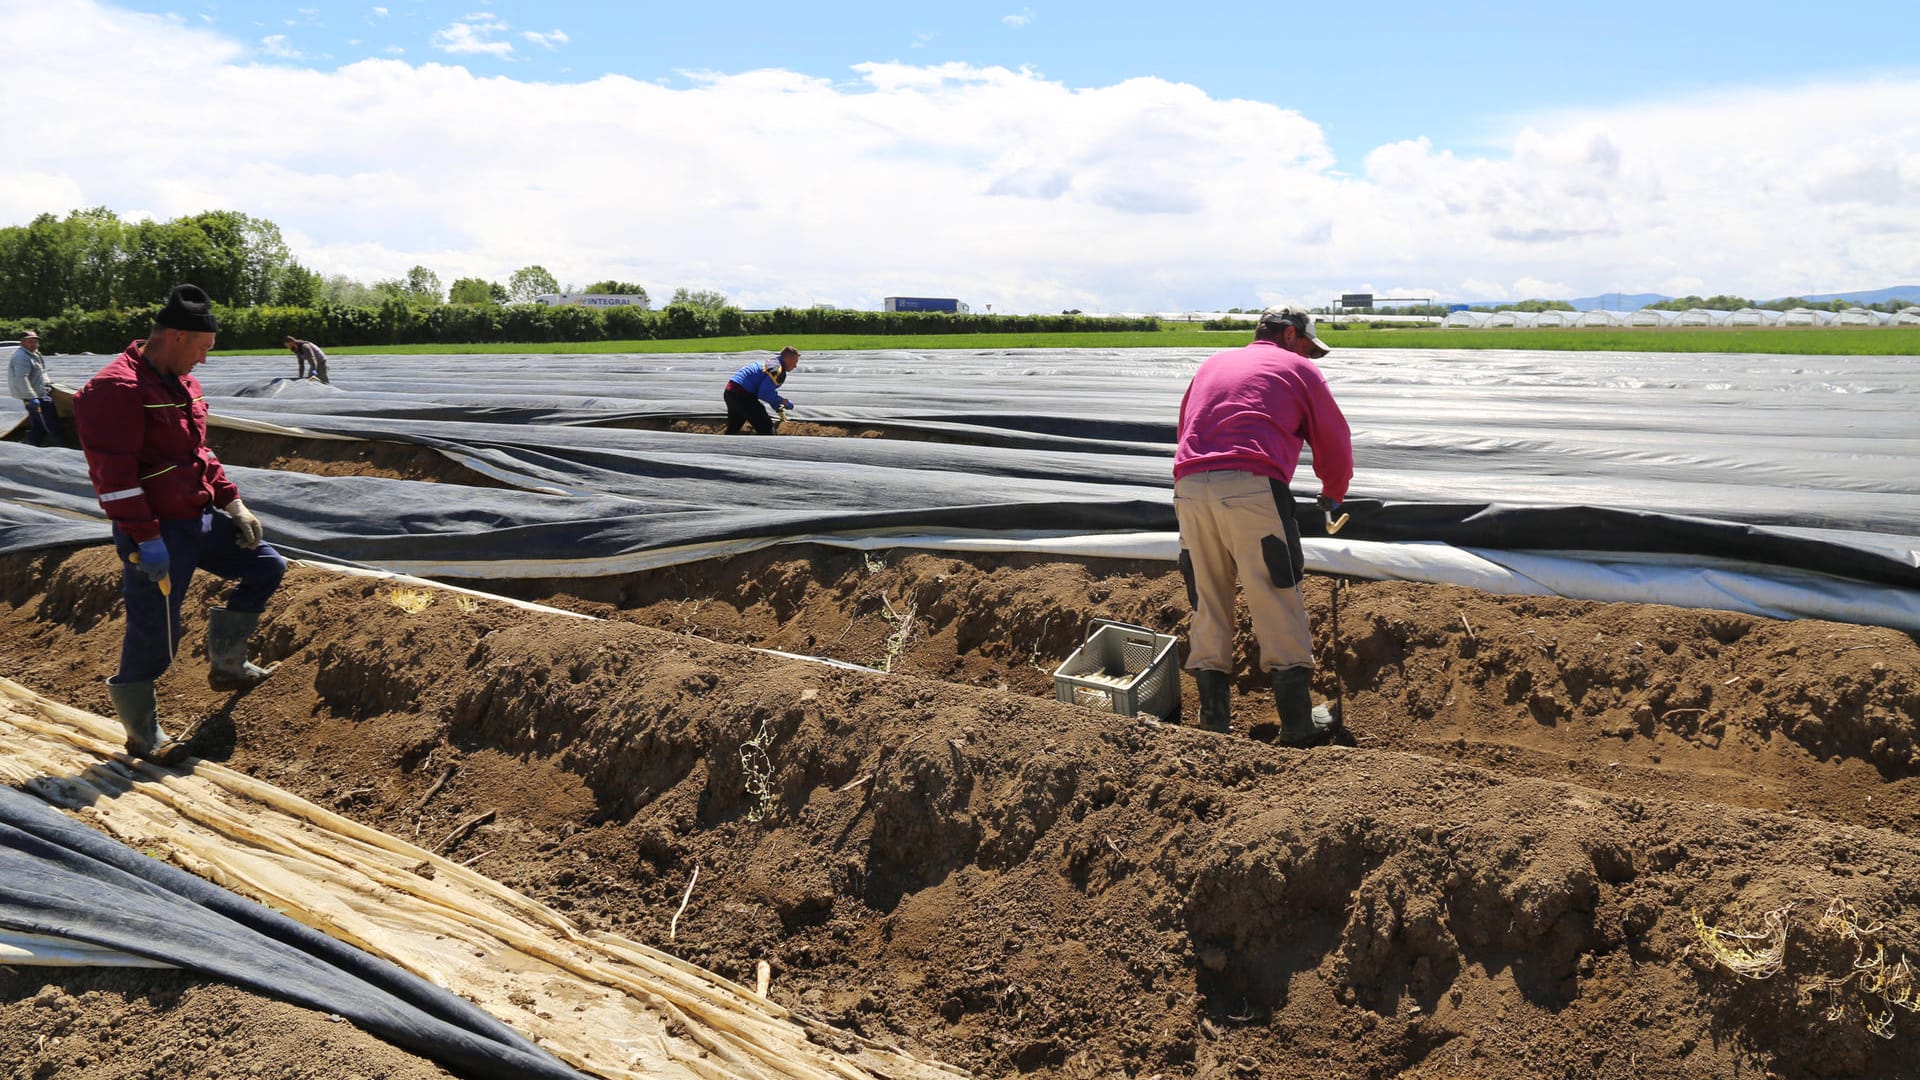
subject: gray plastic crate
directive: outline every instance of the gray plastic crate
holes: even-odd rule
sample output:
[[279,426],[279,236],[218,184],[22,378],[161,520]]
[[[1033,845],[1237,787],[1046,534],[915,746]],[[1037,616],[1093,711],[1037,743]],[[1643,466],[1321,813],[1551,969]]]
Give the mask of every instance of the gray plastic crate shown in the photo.
[[1143,711],[1167,720],[1177,715],[1181,701],[1177,662],[1176,637],[1141,627],[1098,618],[1091,623],[1086,641],[1053,672],[1057,699],[1129,717]]

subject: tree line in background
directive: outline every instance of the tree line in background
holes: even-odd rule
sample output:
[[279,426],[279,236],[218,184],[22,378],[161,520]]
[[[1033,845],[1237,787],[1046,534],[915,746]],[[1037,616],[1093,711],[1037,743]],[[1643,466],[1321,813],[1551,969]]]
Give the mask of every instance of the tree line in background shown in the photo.
[[209,291],[221,322],[222,348],[278,348],[287,334],[335,345],[438,344],[664,339],[763,334],[897,334],[1157,329],[1157,320],[1045,316],[1006,317],[804,309],[742,312],[717,290],[678,288],[663,309],[655,310],[645,287],[609,278],[586,286],[583,293],[637,297],[639,302],[616,307],[548,306],[532,303],[540,295],[566,292],[551,272],[536,264],[515,271],[504,284],[465,276],[444,287],[438,274],[426,266],[414,266],[403,276],[363,284],[341,275],[321,276],[293,259],[275,223],[233,211],[211,211],[167,221],[123,221],[109,209],[74,210],[65,219],[42,213],[27,225],[0,228],[0,332],[32,324],[52,351],[112,352],[147,334],[160,302],[174,284],[188,280]]
[[[514,271],[505,285],[476,278],[458,278],[446,289],[435,270],[414,265],[402,276],[363,283],[342,275],[322,276],[294,260],[275,223],[232,211],[210,211],[166,221],[125,221],[105,207],[71,211],[64,219],[45,212],[26,225],[0,228],[0,313],[17,318],[42,318],[60,313],[104,311],[156,304],[176,282],[190,281],[204,288],[217,303],[229,307],[338,305],[373,308],[392,300],[420,305],[530,302],[540,295],[562,291],[553,274],[537,264]],[[646,289],[634,284],[608,280],[588,287],[587,292],[633,294],[646,301]]]
[[[728,336],[826,334],[879,335],[1002,332],[1144,331],[1161,329],[1158,319],[1073,316],[994,316],[783,308],[752,312],[680,302],[655,311],[635,305],[608,308],[496,303],[420,305],[393,296],[372,307],[324,302],[311,306],[216,307],[220,348],[278,350],[288,335],[320,341],[327,347],[363,345],[573,342],[710,338]],[[49,351],[111,353],[148,334],[158,303],[141,307],[102,311],[70,311],[33,322]],[[0,319],[0,334],[18,328]]]

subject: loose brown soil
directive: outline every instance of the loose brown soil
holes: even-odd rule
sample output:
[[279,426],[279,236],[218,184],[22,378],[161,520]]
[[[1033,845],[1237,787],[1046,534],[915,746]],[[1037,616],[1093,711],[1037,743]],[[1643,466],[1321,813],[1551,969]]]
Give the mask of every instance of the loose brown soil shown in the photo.
[[193,1077],[208,1080],[253,1080],[264,1077],[292,1080],[377,1080],[448,1080],[453,1074],[337,1019],[180,972],[126,971],[0,967],[0,1068],[8,1079]]
[[[1361,748],[1300,751],[1052,702],[1049,673],[1099,615],[1184,634],[1184,590],[1167,564],[789,548],[615,579],[511,584],[515,593],[605,616],[603,623],[442,596],[416,614],[394,604],[391,584],[296,568],[265,619],[256,651],[285,664],[267,685],[245,696],[209,692],[197,625],[161,689],[164,718],[200,719],[200,751],[399,836],[437,838],[481,810],[499,814],[450,853],[593,926],[648,940],[739,980],[770,958],[775,999],[861,1033],[992,1076],[1915,1076],[1920,1015],[1895,1008],[1891,1040],[1868,1033],[1853,945],[1819,923],[1830,901],[1848,900],[1889,964],[1920,953],[1920,644],[1883,629],[1645,606],[1497,597],[1441,586],[1357,582],[1341,592],[1335,645],[1327,579],[1310,580],[1323,697],[1341,693]],[[35,689],[102,712],[119,644],[118,566],[108,549],[0,558],[0,671]],[[56,1017],[33,1003],[46,980],[62,986],[67,1027],[96,1032],[137,1004],[179,1037],[167,1075],[219,1075],[236,1040],[277,1064],[283,1007],[237,995],[201,1012],[180,1003],[217,989],[177,975],[118,973],[0,982],[0,1023],[40,1070]],[[1693,919],[1733,929],[1792,903],[1783,973],[1753,982],[1712,964]],[[1267,721],[1271,698],[1242,660],[1235,729]],[[883,676],[770,657],[747,645],[824,655],[896,672]],[[671,942],[667,928],[696,865],[699,884]],[[219,593],[203,578],[189,600],[194,622]],[[115,1075],[60,1061],[33,1076]]]
[[340,440],[283,436],[210,427],[207,443],[224,464],[299,472],[322,476],[365,476],[500,488],[507,485],[460,465],[431,448],[413,443],[366,440]]

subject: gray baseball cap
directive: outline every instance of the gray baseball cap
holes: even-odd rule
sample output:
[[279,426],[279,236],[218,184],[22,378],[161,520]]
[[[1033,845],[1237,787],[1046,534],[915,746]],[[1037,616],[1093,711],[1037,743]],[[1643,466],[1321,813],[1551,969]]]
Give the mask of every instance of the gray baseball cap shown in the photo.
[[1331,349],[1315,335],[1313,317],[1302,308],[1290,305],[1270,306],[1262,312],[1258,324],[1259,329],[1284,325],[1291,325],[1311,342],[1310,357],[1315,360],[1324,357]]

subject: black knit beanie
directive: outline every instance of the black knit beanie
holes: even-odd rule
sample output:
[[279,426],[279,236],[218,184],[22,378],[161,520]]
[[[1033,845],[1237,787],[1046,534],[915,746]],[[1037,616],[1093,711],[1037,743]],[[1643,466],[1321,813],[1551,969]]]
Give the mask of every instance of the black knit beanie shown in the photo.
[[180,284],[173,288],[165,304],[154,318],[155,325],[184,331],[213,333],[217,331],[217,321],[212,312],[212,302],[207,293],[195,284]]

